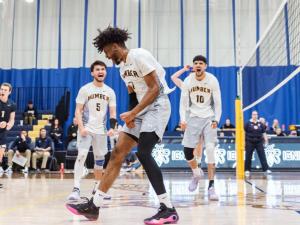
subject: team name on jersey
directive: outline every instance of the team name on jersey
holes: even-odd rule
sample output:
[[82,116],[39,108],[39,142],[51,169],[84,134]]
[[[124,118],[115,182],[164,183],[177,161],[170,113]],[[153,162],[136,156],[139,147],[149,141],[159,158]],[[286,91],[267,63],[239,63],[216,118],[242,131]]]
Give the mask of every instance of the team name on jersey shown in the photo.
[[134,77],[139,77],[138,73],[136,71],[132,70],[126,70],[122,76],[123,78],[127,77],[131,77],[129,76]]
[[193,87],[190,89],[190,93],[197,92],[211,93],[211,90],[205,87],[193,86],[195,87]]
[[96,93],[98,94],[92,94],[88,96],[88,101],[92,99],[99,98],[97,99],[102,99],[108,101],[109,99],[109,97],[103,94]]

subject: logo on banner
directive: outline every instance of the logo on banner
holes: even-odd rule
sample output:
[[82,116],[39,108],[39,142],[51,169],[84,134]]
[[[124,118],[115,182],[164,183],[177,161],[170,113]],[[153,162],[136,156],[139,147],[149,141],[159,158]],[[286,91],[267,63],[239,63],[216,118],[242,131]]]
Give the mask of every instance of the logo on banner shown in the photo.
[[275,148],[275,144],[270,144],[272,145],[267,145],[265,148],[266,155],[267,161],[269,166],[271,167],[275,164],[280,164],[281,160],[280,155],[281,157],[281,150],[277,148]]
[[[218,164],[224,164],[226,160],[226,150],[222,148],[218,148],[221,146],[218,144],[215,149],[215,165],[217,168]],[[204,153],[205,157],[205,161],[207,164],[207,154],[205,149]]]
[[152,155],[157,163],[159,167],[163,164],[168,164],[170,161],[171,150],[167,148],[164,148],[165,145],[163,144],[156,144],[154,148],[152,154]]

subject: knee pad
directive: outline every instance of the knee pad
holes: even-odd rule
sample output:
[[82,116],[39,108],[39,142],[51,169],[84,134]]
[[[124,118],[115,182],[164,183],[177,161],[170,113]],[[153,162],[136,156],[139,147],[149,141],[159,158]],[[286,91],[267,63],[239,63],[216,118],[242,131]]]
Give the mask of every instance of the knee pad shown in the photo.
[[215,162],[215,147],[216,147],[215,143],[208,143],[205,145],[206,157],[207,160],[206,160],[208,164],[214,164]]
[[97,159],[96,161],[95,159],[94,169],[98,170],[102,170],[103,169],[104,161],[106,160],[102,159]]
[[194,159],[194,154],[193,153],[194,149],[192,148],[184,147],[184,154],[187,161],[190,161]]

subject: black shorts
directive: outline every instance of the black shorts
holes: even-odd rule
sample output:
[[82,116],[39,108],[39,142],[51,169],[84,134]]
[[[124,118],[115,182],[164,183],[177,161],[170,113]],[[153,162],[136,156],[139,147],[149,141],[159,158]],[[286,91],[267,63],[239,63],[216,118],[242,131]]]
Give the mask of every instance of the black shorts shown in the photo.
[[0,145],[6,145],[7,144],[6,135],[7,132],[5,131],[0,131]]

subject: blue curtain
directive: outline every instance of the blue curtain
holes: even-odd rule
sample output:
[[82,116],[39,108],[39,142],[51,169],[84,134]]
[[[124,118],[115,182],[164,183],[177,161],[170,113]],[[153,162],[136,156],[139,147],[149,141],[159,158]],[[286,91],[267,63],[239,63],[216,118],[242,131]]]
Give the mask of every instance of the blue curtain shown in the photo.
[[[58,99],[62,94],[62,90],[66,89],[70,90],[70,116],[67,124],[71,123],[75,108],[75,99],[79,89],[83,85],[91,81],[92,79],[88,68],[68,68],[66,69],[30,69],[16,70],[18,69],[6,70],[0,69],[0,82],[10,82],[15,90],[22,90],[20,91],[13,92],[12,99],[19,104],[18,109],[23,110],[27,102],[31,97],[38,109],[50,110],[54,112]],[[236,93],[236,67],[213,67],[208,68],[208,72],[214,73],[220,83],[222,93],[223,109],[221,125],[227,117],[233,120],[234,118],[234,101]],[[119,114],[127,110],[128,97],[126,88],[124,83],[121,79],[119,73],[119,69],[115,67],[111,67],[107,69],[108,74],[105,83],[115,90],[117,98],[117,110]],[[172,131],[179,121],[179,108],[180,90],[177,88],[174,92],[169,95],[172,106],[172,114],[168,126],[168,130]],[[170,87],[175,86],[170,79],[171,75],[182,68],[180,67],[167,67],[166,70],[166,79]],[[181,78],[185,78],[188,74],[184,74]]]
[[[299,98],[300,92],[300,78],[298,74],[284,86],[272,95],[263,101],[253,108],[245,112],[244,115],[245,120],[248,120],[250,118],[252,110],[257,110],[260,116],[266,118],[270,125],[275,118],[279,120],[281,124],[289,125],[290,124],[300,124],[300,114],[299,116],[300,108]],[[243,103],[245,107],[261,97],[271,90],[278,84],[287,77],[290,73],[297,68],[294,66],[281,66],[272,67],[245,67],[243,74]]]

